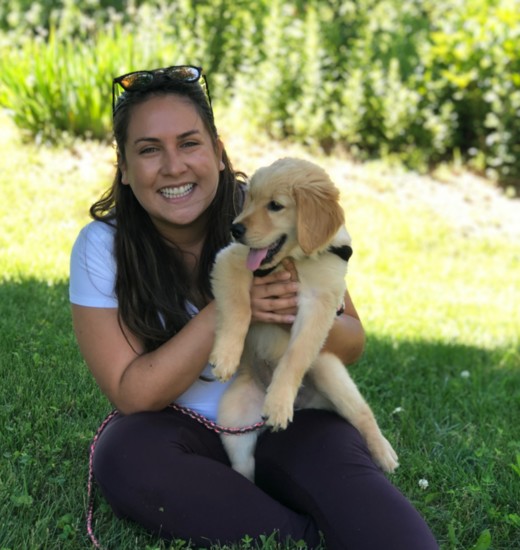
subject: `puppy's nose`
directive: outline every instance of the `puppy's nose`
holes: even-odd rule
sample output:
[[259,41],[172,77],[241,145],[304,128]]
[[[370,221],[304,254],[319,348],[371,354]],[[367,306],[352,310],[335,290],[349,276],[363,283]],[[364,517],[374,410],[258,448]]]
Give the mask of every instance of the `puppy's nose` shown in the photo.
[[246,231],[246,227],[242,224],[240,223],[236,223],[231,225],[231,232],[234,238],[239,241],[242,239]]

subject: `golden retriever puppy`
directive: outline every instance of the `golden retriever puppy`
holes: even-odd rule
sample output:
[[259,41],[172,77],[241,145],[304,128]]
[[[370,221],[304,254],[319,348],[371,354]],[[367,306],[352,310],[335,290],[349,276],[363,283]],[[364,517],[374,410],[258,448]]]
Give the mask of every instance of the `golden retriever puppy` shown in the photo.
[[[210,359],[216,377],[223,381],[236,376],[222,398],[217,419],[219,424],[229,427],[239,427],[257,422],[263,417],[272,429],[284,429],[292,419],[295,405],[300,408],[322,408],[336,411],[357,428],[365,439],[376,463],[386,472],[392,472],[398,465],[396,452],[382,434],[372,412],[341,362],[336,356],[321,350],[344,296],[347,262],[352,252],[351,239],[344,225],[344,215],[339,203],[340,193],[324,170],[313,163],[301,159],[285,158],[255,172],[251,180],[243,210],[233,223],[232,231],[235,241],[218,254],[212,275],[212,282],[217,310],[216,338]],[[280,269],[283,258],[292,258],[296,267],[299,280],[298,307],[296,317],[290,331],[275,324],[251,323],[250,292],[253,277]],[[240,435],[222,435],[223,441],[233,468],[253,481],[254,475],[254,452],[258,431]]]

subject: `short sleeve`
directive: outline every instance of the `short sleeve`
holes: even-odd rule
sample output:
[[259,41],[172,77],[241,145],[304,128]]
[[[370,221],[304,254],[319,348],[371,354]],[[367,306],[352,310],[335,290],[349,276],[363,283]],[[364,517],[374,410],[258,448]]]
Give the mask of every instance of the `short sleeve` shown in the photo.
[[81,230],[72,248],[70,263],[70,273],[69,294],[70,302],[77,305],[104,308],[117,308],[118,304],[115,292],[116,269],[114,253],[114,244],[115,228],[99,221],[93,221]]

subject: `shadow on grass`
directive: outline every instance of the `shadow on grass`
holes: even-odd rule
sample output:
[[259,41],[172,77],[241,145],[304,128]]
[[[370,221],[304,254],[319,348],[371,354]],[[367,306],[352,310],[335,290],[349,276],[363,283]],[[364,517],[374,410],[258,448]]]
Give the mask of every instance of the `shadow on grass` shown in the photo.
[[[516,347],[487,350],[451,342],[405,341],[369,334],[365,356],[349,370],[375,411],[383,430],[399,451],[401,466],[393,480],[424,515],[444,548],[469,548],[489,529],[494,549],[513,548],[520,525],[520,478],[511,466],[520,454],[520,436],[517,428],[520,415],[520,352]],[[0,284],[0,432],[2,436],[0,506],[3,527],[0,531],[0,548],[89,548],[84,526],[89,442],[98,425],[111,408],[107,400],[101,395],[81,358],[72,332],[67,281],[50,285],[36,280]],[[97,535],[105,542],[126,540],[134,547],[137,536],[143,548],[148,544],[168,548],[127,523],[114,521],[99,498]],[[426,490],[419,488],[418,479],[427,479],[430,486]]]

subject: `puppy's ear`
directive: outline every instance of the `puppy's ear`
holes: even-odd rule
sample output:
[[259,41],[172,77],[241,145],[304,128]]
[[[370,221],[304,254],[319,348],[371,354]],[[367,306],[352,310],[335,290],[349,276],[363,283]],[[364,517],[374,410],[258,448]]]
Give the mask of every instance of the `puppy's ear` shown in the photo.
[[339,203],[339,192],[331,182],[322,183],[315,181],[308,185],[294,187],[294,192],[297,208],[297,235],[298,243],[306,255],[310,254],[328,243],[344,223],[344,213]]

